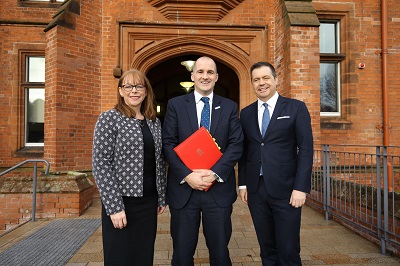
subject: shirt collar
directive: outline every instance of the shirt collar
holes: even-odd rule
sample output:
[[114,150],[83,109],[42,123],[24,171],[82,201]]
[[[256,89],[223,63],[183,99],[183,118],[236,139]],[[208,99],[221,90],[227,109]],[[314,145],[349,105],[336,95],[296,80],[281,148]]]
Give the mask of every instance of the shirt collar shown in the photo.
[[[275,107],[278,99],[279,95],[276,91],[275,94],[265,103],[267,103],[269,107],[270,106],[273,111]],[[260,109],[265,102],[264,102],[259,99],[258,100],[258,110]]]
[[[200,102],[202,97],[205,97],[203,96],[195,90],[194,91],[195,101],[197,105]],[[213,99],[213,92],[212,92],[207,96],[205,96],[209,98],[209,102],[212,103]]]

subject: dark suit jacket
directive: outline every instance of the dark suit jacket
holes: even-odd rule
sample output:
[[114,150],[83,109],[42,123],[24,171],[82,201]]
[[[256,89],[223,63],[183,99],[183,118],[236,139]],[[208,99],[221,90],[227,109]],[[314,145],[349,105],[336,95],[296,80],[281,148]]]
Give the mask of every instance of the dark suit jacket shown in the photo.
[[313,140],[310,116],[306,106],[303,102],[296,100],[279,96],[277,102],[264,138],[262,138],[259,127],[258,120],[257,102],[253,103],[242,110],[240,116],[240,120],[245,138],[243,155],[239,162],[239,185],[246,185],[249,193],[257,192],[260,172],[260,166],[262,165],[264,179],[267,190],[272,197],[280,199],[290,198],[292,190],[297,190],[309,193],[311,184],[311,176],[313,157]]
[[[169,100],[162,130],[163,150],[168,163],[167,184],[167,204],[178,209],[184,207],[192,192],[192,188],[187,183],[179,184],[191,171],[182,162],[173,150],[173,148],[183,141],[198,129],[198,124],[194,92]],[[212,107],[210,132],[220,147],[223,155],[217,163],[213,166],[211,170],[218,174],[224,181],[223,183],[216,182],[206,193],[211,193],[218,205],[222,207],[226,207],[232,204],[237,198],[234,166],[242,155],[242,149],[243,135],[238,116],[238,108],[236,103],[226,98],[214,94]]]

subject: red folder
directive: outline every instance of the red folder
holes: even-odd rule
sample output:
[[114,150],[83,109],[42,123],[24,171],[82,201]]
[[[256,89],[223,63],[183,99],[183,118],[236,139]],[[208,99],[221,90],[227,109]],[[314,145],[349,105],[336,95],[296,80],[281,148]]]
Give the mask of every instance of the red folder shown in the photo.
[[[178,156],[187,167],[193,171],[195,169],[209,169],[221,158],[222,154],[218,145],[205,127],[201,127],[185,140],[173,149]],[[205,191],[206,191],[210,188],[208,187]]]

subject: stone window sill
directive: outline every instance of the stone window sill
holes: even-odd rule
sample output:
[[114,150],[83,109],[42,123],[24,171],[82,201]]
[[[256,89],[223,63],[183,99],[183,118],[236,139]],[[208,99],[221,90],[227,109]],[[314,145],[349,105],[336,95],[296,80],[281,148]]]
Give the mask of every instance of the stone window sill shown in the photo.
[[37,158],[43,158],[44,154],[44,147],[25,147],[17,151],[16,152],[15,154],[19,157]]
[[320,123],[321,129],[334,129],[345,130],[350,129],[352,123],[342,118],[324,117],[326,118],[321,117]]

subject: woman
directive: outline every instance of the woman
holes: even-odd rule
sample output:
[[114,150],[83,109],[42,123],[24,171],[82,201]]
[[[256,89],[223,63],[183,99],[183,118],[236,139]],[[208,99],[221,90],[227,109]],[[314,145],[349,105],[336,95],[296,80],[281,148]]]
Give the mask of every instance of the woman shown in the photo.
[[154,96],[151,85],[145,75],[135,68],[124,73],[118,81],[118,102],[113,109],[100,114],[94,130],[93,153],[92,161],[93,167],[93,175],[100,193],[102,204],[102,229],[104,261],[105,265],[153,265],[154,248],[157,226],[157,213],[161,214],[165,209],[165,195],[166,187],[165,162],[162,155],[161,132],[161,122],[156,116],[154,105]]

